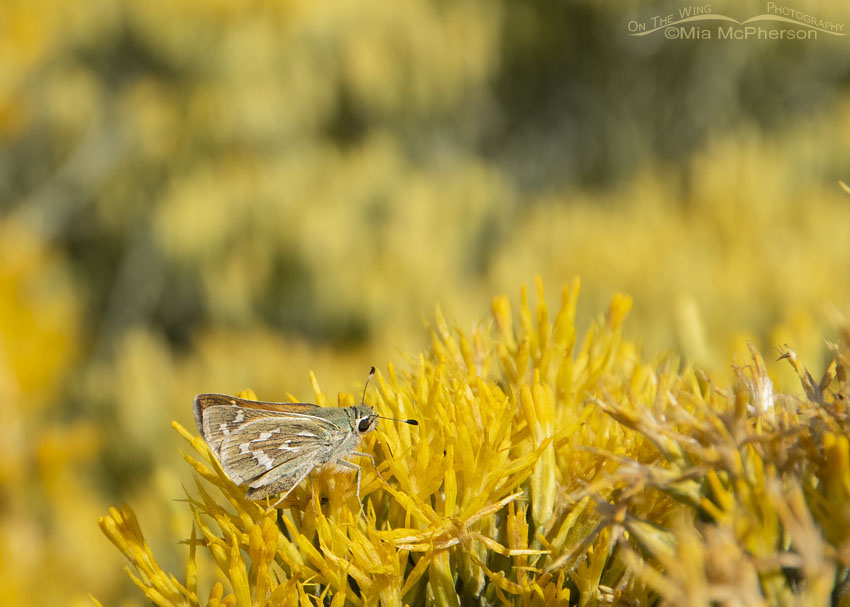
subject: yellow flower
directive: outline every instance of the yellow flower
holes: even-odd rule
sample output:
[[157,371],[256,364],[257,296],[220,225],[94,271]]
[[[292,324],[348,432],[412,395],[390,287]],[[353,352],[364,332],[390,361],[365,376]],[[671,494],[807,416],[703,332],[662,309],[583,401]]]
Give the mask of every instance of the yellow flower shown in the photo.
[[[245,499],[245,490],[232,483],[201,438],[174,423],[195,453],[183,455],[198,477],[187,503],[194,517],[185,581],[164,572],[153,558],[130,508],[111,508],[100,527],[133,564],[130,575],[149,600],[158,605],[344,605],[460,604],[469,601],[538,605],[662,602],[671,605],[722,603],[737,595],[756,603],[817,603],[847,591],[831,586],[850,566],[850,472],[846,406],[847,354],[839,348],[823,380],[815,381],[788,351],[808,393],[806,399],[775,393],[761,356],[752,348],[752,364],[734,368],[734,383],[728,388],[715,387],[706,375],[670,357],[646,362],[621,334],[631,299],[620,295],[579,342],[574,324],[578,281],[563,290],[562,304],[551,322],[539,279],[534,312],[524,289],[516,320],[507,297],[494,299],[492,329],[480,327],[470,334],[450,329],[438,309],[431,351],[420,355],[412,369],[401,375],[392,364],[378,378],[374,407],[386,417],[419,419],[418,428],[385,422],[361,446],[376,462],[362,465],[361,503],[357,503],[350,475],[332,468],[317,471],[275,508]],[[213,585],[206,602],[198,597],[197,549],[208,552],[221,580]],[[319,404],[328,401],[311,375]],[[342,395],[340,407],[356,402],[354,395]]]

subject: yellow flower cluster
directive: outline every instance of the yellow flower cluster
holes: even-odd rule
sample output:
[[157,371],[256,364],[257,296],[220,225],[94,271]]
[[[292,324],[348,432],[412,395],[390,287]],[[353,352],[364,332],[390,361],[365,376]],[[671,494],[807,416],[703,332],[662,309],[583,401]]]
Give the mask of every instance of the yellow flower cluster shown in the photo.
[[[669,605],[818,604],[849,600],[845,583],[850,559],[850,463],[847,433],[848,355],[837,345],[825,378],[815,382],[790,351],[785,354],[804,383],[805,397],[775,393],[760,355],[753,349],[751,366],[735,367],[732,387],[717,388],[704,374],[672,358],[643,362],[635,346],[622,338],[622,324],[632,304],[627,296],[615,296],[607,313],[578,341],[574,323],[579,282],[564,289],[561,307],[551,320],[538,280],[538,303],[533,308],[524,290],[516,318],[507,297],[493,300],[493,321],[469,333],[449,327],[439,312],[431,333],[431,351],[411,361],[409,373],[399,373],[391,364],[379,379],[374,406],[382,416],[418,418],[418,428],[385,422],[361,445],[378,466],[363,465],[362,505],[357,503],[350,474],[322,469],[293,491],[278,509],[250,500],[227,477],[201,438],[174,423],[196,453],[184,455],[199,479],[187,502],[194,516],[185,581],[163,571],[152,558],[130,507],[114,508],[99,523],[108,537],[130,560],[132,579],[155,605],[458,605],[469,602],[534,605],[663,604]],[[215,563],[219,580],[199,593],[197,552],[200,547]],[[317,403],[328,402],[313,376]],[[340,395],[339,406],[352,405],[354,396]]]

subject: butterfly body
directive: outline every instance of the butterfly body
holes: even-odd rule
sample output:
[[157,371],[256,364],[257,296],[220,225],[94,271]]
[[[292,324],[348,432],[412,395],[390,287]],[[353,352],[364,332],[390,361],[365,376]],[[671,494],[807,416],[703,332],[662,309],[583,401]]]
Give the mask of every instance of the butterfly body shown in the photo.
[[322,466],[335,464],[357,470],[359,499],[360,467],[344,459],[353,455],[370,456],[357,452],[362,436],[376,429],[379,416],[366,404],[343,408],[328,408],[306,403],[278,403],[254,401],[218,394],[199,394],[194,401],[194,415],[199,431],[221,464],[224,471],[235,483],[247,486],[248,499],[259,499],[280,494],[279,503],[313,470]]

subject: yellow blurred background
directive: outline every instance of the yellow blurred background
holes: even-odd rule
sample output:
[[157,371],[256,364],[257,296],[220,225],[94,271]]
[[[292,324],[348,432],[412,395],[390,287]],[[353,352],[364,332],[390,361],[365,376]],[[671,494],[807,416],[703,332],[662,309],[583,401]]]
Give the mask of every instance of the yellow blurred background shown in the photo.
[[[122,557],[99,532],[95,519],[111,504],[131,502],[163,567],[180,569],[191,524],[179,500],[192,485],[171,420],[192,428],[191,399],[197,392],[233,392],[250,387],[263,399],[310,398],[309,370],[329,394],[357,389],[372,364],[382,367],[428,347],[424,326],[438,304],[450,320],[466,328],[487,320],[492,295],[514,297],[539,274],[553,299],[573,276],[581,276],[580,318],[586,325],[618,290],[636,300],[627,334],[650,355],[673,350],[721,378],[749,340],[769,356],[786,343],[816,372],[850,315],[850,196],[837,182],[850,180],[850,43],[846,34],[803,41],[702,41],[628,36],[627,21],[679,10],[676,3],[625,2],[343,1],[333,2],[146,0],[74,2],[5,0],[0,5],[0,415],[0,605],[89,605],[89,592],[105,604],[143,604],[122,570]],[[850,28],[847,4],[800,1],[793,7]],[[762,2],[712,3],[712,11],[744,20],[765,10]],[[787,369],[773,366],[780,390],[798,385]]]

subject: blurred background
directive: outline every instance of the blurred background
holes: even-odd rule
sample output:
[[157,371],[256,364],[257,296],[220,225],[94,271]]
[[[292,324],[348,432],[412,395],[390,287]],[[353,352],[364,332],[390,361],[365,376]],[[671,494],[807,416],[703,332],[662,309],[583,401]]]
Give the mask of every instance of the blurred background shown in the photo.
[[[425,324],[439,305],[452,324],[467,328],[488,320],[491,296],[505,293],[518,300],[520,286],[541,275],[552,305],[574,275],[582,278],[580,333],[618,290],[636,299],[627,334],[650,356],[674,350],[727,382],[733,356],[752,340],[771,360],[781,344],[789,344],[814,371],[825,361],[825,340],[837,340],[850,312],[850,198],[837,181],[850,181],[850,37],[822,34],[815,40],[667,40],[663,34],[629,37],[628,22],[676,12],[685,2],[344,1],[98,0],[87,2],[3,0],[0,9],[0,604],[90,605],[89,592],[106,604],[143,604],[122,570],[123,558],[100,534],[95,521],[111,503],[131,503],[155,554],[165,567],[182,570],[191,523],[180,500],[192,484],[171,419],[194,429],[190,404],[195,393],[254,389],[261,399],[312,398],[308,374],[312,369],[327,394],[357,390],[371,365],[404,367],[408,354],[428,348]],[[850,4],[794,0],[793,8],[850,28]],[[742,21],[765,11],[763,1],[712,2],[710,10]],[[779,389],[797,389],[782,367],[774,367]]]

